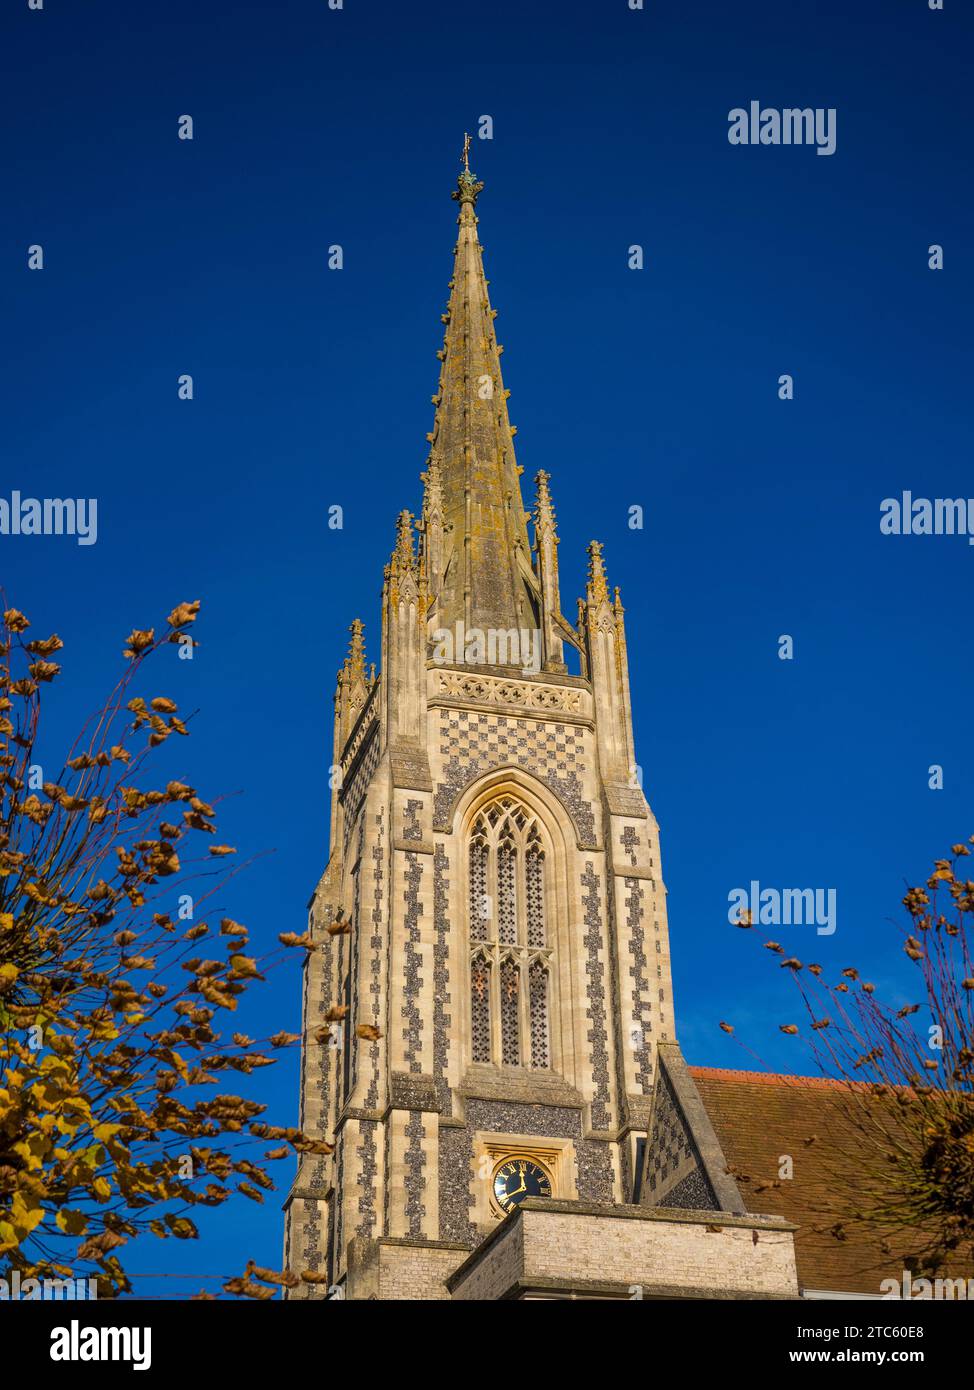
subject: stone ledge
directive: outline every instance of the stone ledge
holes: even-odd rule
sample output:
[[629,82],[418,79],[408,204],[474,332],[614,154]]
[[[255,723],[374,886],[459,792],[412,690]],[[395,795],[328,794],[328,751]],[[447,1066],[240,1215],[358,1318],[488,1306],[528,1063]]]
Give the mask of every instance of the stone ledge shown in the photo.
[[[784,1217],[769,1213],[737,1214],[720,1211],[696,1211],[679,1208],[649,1208],[638,1205],[618,1204],[609,1207],[592,1203],[562,1199],[528,1198],[518,1208],[518,1212],[537,1212],[597,1217],[601,1219],[659,1222],[670,1224],[703,1225],[787,1233],[794,1233],[799,1228]],[[490,1239],[496,1239],[504,1229],[503,1224],[491,1233]]]
[[469,1068],[462,1079],[459,1094],[464,1099],[480,1099],[519,1104],[535,1104],[583,1110],[585,1103],[583,1096],[563,1078],[549,1074],[545,1076],[526,1070],[520,1076],[514,1068],[505,1068],[503,1072],[485,1066],[483,1071],[473,1067]]
[[383,1236],[377,1238],[375,1242],[379,1247],[389,1247],[409,1249],[418,1251],[427,1250],[450,1250],[468,1254],[471,1247],[460,1242],[437,1240],[428,1240],[411,1237],[399,1237]]
[[441,1108],[434,1077],[428,1074],[392,1072],[389,1109],[429,1112],[439,1112]]
[[652,1098],[648,1096],[634,1096],[628,1093],[625,1099],[625,1118],[620,1130],[620,1135],[624,1135],[635,1130],[647,1134],[650,1128],[652,1115]]
[[390,751],[390,766],[392,774],[393,786],[398,789],[432,792],[433,786],[428,759],[425,748],[405,749],[401,747]]
[[657,884],[662,884],[655,869],[644,868],[627,863],[623,864],[612,865],[613,876],[617,879],[627,880],[632,879]]
[[689,1212],[631,1206],[599,1207],[585,1203],[529,1198],[482,1241],[445,1281],[450,1295],[455,1300],[494,1301],[529,1296],[532,1290],[556,1291],[561,1297],[620,1297],[637,1285],[645,1296],[665,1298],[792,1299],[799,1297],[793,1239],[794,1226],[783,1219],[764,1215],[745,1218],[718,1212]]
[[326,1201],[334,1188],[330,1182],[326,1187],[319,1190],[295,1186],[289,1191],[281,1208],[285,1207],[293,1201],[297,1199],[315,1201]]
[[[564,1301],[577,1299],[599,1301],[641,1301],[673,1300],[688,1301],[689,1296],[683,1288],[668,1284],[651,1285],[644,1283],[640,1284],[641,1295],[639,1300],[633,1298],[631,1285],[593,1280],[536,1278],[528,1282],[519,1280],[504,1297],[504,1301],[529,1299]],[[714,1301],[800,1301],[802,1295],[785,1293],[778,1295],[715,1290],[700,1296]]]
[[376,1122],[380,1122],[385,1119],[388,1112],[388,1106],[385,1111],[375,1110],[346,1106],[339,1114],[334,1127],[334,1132],[336,1136],[348,1121],[353,1120]]
[[611,815],[634,819],[649,819],[651,814],[643,791],[616,783],[603,783],[603,791],[606,805]]

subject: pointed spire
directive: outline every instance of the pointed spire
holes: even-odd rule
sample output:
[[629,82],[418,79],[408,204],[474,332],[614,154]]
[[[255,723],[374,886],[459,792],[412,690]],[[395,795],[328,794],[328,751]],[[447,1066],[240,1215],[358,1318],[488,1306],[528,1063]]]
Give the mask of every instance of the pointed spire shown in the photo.
[[453,196],[459,204],[458,233],[445,326],[433,429],[430,434],[430,466],[442,490],[443,547],[441,576],[435,586],[438,593],[436,621],[446,627],[462,620],[468,628],[510,628],[536,625],[526,521],[500,363],[501,348],[496,339],[477,230],[476,201],[484,185],[469,169],[469,136]]

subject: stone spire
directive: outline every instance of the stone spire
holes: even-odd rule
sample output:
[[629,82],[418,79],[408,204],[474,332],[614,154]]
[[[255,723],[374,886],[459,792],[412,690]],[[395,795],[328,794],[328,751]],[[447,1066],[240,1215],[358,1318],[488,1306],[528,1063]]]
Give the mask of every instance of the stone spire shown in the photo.
[[426,568],[432,605],[431,620],[438,629],[462,621],[467,628],[500,629],[538,626],[538,586],[532,567],[517,465],[500,366],[501,346],[497,343],[477,231],[476,203],[483,185],[469,169],[466,155],[453,197],[459,203],[458,232],[449,301],[443,317],[445,328],[433,429],[429,435],[427,507],[438,505],[442,516],[433,517]]

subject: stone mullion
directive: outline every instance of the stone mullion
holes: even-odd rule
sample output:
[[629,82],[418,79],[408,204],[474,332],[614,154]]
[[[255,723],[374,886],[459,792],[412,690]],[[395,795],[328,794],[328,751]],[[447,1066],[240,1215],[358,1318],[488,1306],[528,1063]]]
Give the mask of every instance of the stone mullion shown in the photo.
[[530,992],[529,988],[527,932],[526,856],[524,850],[524,835],[520,832],[517,843],[514,878],[514,886],[516,910],[517,956],[519,968],[518,982],[519,998],[519,1022],[520,1038],[519,1061],[522,1066],[531,1066]]
[[500,948],[496,943],[489,947],[491,959],[489,974],[489,982],[491,1013],[491,1058],[494,1065],[502,1066],[503,1048],[503,1030],[501,1012],[502,1006],[501,969]]
[[524,981],[524,959],[520,945],[510,948],[516,969],[517,1007],[516,1011],[517,1025],[517,1050],[518,1058],[517,1065],[523,1066],[527,1065],[525,1053],[525,1026],[524,1003],[525,996]]
[[498,892],[498,868],[499,856],[496,835],[490,833],[488,840],[487,876],[488,898],[486,944],[490,957],[488,983],[490,1003],[490,1055],[494,1065],[502,1065],[503,1035],[501,1015],[501,966],[499,941]]

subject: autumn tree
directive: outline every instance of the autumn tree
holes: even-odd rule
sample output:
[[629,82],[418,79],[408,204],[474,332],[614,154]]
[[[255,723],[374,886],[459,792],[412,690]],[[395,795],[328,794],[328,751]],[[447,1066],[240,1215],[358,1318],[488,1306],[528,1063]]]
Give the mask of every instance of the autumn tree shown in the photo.
[[[123,672],[103,707],[87,720],[55,776],[43,773],[39,737],[44,694],[62,673],[54,658],[63,646],[58,636],[30,640],[28,619],[12,607],[4,613],[0,642],[0,1271],[20,1270],[23,1278],[98,1277],[101,1297],[128,1291],[124,1246],[145,1230],[162,1239],[194,1239],[198,1208],[218,1206],[239,1194],[258,1203],[274,1185],[267,1164],[295,1153],[328,1153],[328,1143],[259,1119],[265,1107],[223,1088],[230,1074],[245,1076],[275,1060],[268,1053],[298,1041],[284,1031],[259,1041],[239,1032],[224,1033],[245,991],[262,980],[267,964],[248,953],[248,928],[227,916],[209,923],[197,916],[223,883],[232,847],[216,842],[215,808],[182,780],[151,786],[150,769],[161,745],[190,733],[172,698],[136,688],[170,643],[191,654],[198,601],[176,606],[162,631],[134,630],[126,641]],[[298,1278],[251,1266],[227,1291],[263,1298]],[[200,882],[191,921],[180,920],[175,896],[191,879]],[[282,947],[314,948],[308,938],[282,934]]]
[[[820,1072],[839,1083],[838,1123],[830,1139],[836,1156],[831,1235],[843,1241],[858,1229],[881,1237],[884,1251],[904,1255],[907,1266],[927,1276],[952,1268],[974,1269],[974,961],[972,957],[974,882],[963,875],[972,851],[960,842],[934,868],[924,885],[909,887],[902,901],[906,916],[893,930],[914,972],[914,999],[900,1006],[887,1002],[854,964],[847,965],[830,984],[821,965],[790,957],[775,940],[763,943],[795,979],[805,1011],[804,1028],[793,1022],[779,1024],[782,1033],[804,1039]],[[737,925],[750,930],[755,925],[745,913]],[[856,1173],[855,1191],[849,1190],[849,1172]]]

